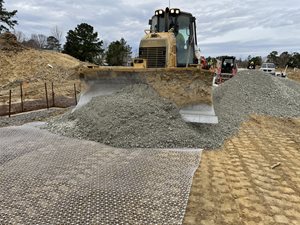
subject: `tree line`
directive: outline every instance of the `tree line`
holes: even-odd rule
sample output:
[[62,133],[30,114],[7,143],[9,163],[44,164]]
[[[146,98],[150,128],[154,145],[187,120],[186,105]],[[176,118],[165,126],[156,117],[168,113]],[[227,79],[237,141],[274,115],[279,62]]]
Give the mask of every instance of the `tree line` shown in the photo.
[[[61,51],[74,57],[82,61],[86,61],[97,64],[102,65],[106,62],[107,64],[112,66],[125,65],[131,57],[132,49],[127,43],[124,38],[110,43],[105,49],[103,41],[99,39],[98,32],[95,32],[92,26],[86,23],[81,23],[73,30],[69,30],[66,37],[66,42],[62,48],[62,31],[56,26],[51,31],[51,35],[47,36],[43,34],[32,34],[28,40],[22,32],[13,32],[19,42],[28,47]],[[286,51],[280,53],[277,51],[271,51],[264,61],[261,56],[253,56],[249,55],[246,59],[237,59],[237,64],[241,67],[247,67],[252,61],[255,66],[259,66],[264,62],[272,62],[278,67],[282,68],[286,66],[300,68],[300,54],[297,52],[290,53]],[[0,34],[7,31],[19,23],[12,18],[17,14],[17,9],[9,12],[3,7],[4,0],[0,0]],[[215,65],[217,58],[209,57],[208,56],[207,61]]]
[[94,28],[90,25],[86,23],[81,23],[73,30],[69,30],[66,37],[66,42],[62,52],[70,55],[82,61],[86,61],[101,65],[105,63],[112,66],[119,66],[126,65],[131,57],[132,52],[132,48],[128,45],[124,38],[111,42],[105,50],[103,41],[98,38],[98,32],[94,32]]
[[[127,43],[124,38],[111,42],[106,49],[103,45],[103,41],[98,36],[98,32],[96,32],[92,26],[86,23],[81,23],[73,30],[68,31],[65,44],[62,47],[62,31],[56,26],[51,31],[51,35],[47,36],[43,34],[31,34],[31,38],[27,38],[23,32],[14,30],[14,34],[19,42],[25,46],[37,49],[43,49],[61,51],[74,57],[82,61],[85,61],[101,65],[105,64],[113,66],[117,66],[126,65],[131,57],[132,49]],[[0,34],[8,31],[18,24],[17,20],[13,19],[17,12],[16,10],[10,12],[5,9],[3,5],[5,0],[0,0]]]
[[296,52],[290,53],[286,51],[285,51],[280,54],[276,51],[272,51],[267,57],[267,62],[273,62],[276,66],[281,67],[289,66],[290,67],[295,67],[300,68],[300,53]]
[[[286,51],[285,51],[280,54],[276,51],[273,51],[270,53],[265,57],[263,59],[262,56],[252,56],[250,55],[245,59],[240,58],[235,60],[239,68],[245,68],[249,66],[252,61],[255,66],[260,66],[265,62],[270,63],[274,63],[277,67],[281,68],[285,68],[287,66],[293,68],[300,68],[300,53],[296,52],[290,53]],[[210,56],[206,58],[207,62],[212,65],[216,65],[217,63],[217,59],[221,60],[222,56],[214,57],[210,57]]]
[[26,36],[23,32],[14,30],[13,33],[15,35],[18,42],[27,47],[38,49],[44,49],[60,51],[61,50],[62,32],[56,25],[51,31],[51,35],[47,36],[43,34],[31,34],[30,38],[26,37]]
[[260,56],[253,56],[249,55],[246,59],[237,59],[237,62],[240,67],[246,67],[252,62],[257,66],[262,66],[260,65],[264,62],[270,63],[274,63],[277,67],[284,68],[287,66],[290,67],[295,68],[300,68],[300,53],[296,52],[288,53],[290,52],[285,51],[281,53],[277,51],[271,51],[264,59]]

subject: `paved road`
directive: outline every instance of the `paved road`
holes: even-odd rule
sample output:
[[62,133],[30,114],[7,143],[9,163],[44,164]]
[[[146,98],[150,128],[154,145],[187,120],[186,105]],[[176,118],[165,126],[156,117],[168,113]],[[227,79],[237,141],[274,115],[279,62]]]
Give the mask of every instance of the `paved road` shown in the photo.
[[193,175],[198,165],[201,150],[173,149],[119,149],[110,147],[94,142],[72,139],[52,134],[47,131],[30,126],[23,126],[19,127],[0,128],[0,224],[151,224],[181,224],[182,222],[190,190]]

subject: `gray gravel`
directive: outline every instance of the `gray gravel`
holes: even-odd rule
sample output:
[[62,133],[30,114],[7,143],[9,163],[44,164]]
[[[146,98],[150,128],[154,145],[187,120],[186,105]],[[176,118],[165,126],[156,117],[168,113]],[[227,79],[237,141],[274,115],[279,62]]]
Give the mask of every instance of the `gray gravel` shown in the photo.
[[93,98],[91,102],[72,113],[68,113],[58,120],[50,123],[49,130],[68,136],[97,141],[103,143],[117,147],[127,147],[125,148],[140,147],[148,148],[156,146],[156,148],[171,147],[195,147],[194,141],[200,135],[183,121],[175,105],[161,98],[147,85],[133,85],[125,88],[115,95]]
[[49,119],[49,117],[52,117],[63,113],[67,111],[67,109],[61,108],[50,108],[49,110],[45,109],[36,111],[27,112],[19,114],[12,115],[10,118],[7,116],[1,116],[0,119],[0,127],[17,126],[19,126],[29,122],[36,121],[45,121]]
[[219,118],[219,123],[216,125],[195,125],[194,127],[202,136],[206,136],[208,143],[205,147],[210,149],[220,147],[226,139],[233,135],[239,129],[241,122],[245,121],[250,114],[266,115],[289,118],[294,117],[300,117],[300,84],[294,81],[269,75],[259,71],[254,71],[240,71],[237,76],[229,80],[218,87],[214,91],[214,105],[216,113]]
[[280,117],[300,117],[300,84],[291,80],[274,77],[258,71],[241,71],[238,75],[215,89],[214,92],[214,104],[216,112],[219,118],[219,124],[215,125],[203,124],[187,124],[182,121],[177,109],[173,104],[161,98],[151,89],[147,86],[143,85],[137,85],[125,88],[115,95],[95,98],[85,106],[72,113],[69,112],[60,118],[49,123],[48,128],[53,132],[62,134],[68,136],[91,140],[117,147],[130,148],[134,147],[155,148],[161,148],[165,147],[172,148],[198,147],[202,148],[211,149],[221,146],[226,139],[239,129],[240,123],[248,118],[248,114],[257,114],[270,115]]

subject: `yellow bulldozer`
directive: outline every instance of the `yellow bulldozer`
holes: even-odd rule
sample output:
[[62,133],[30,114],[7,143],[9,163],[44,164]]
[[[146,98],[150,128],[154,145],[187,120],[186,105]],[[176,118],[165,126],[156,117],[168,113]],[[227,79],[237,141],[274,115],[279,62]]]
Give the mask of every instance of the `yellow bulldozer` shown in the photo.
[[146,84],[152,87],[160,96],[169,100],[176,104],[182,117],[186,122],[199,123],[218,123],[218,119],[215,114],[212,102],[212,85],[213,75],[210,71],[201,69],[200,57],[200,52],[197,46],[196,27],[195,18],[191,13],[184,12],[177,8],[158,9],[155,13],[149,21],[150,29],[145,30],[145,36],[141,39],[139,49],[139,57],[134,59],[132,66],[125,67],[93,66],[81,67],[77,73],[86,88],[81,96],[76,109],[90,101],[93,96],[109,95],[113,94],[128,85],[139,84]]

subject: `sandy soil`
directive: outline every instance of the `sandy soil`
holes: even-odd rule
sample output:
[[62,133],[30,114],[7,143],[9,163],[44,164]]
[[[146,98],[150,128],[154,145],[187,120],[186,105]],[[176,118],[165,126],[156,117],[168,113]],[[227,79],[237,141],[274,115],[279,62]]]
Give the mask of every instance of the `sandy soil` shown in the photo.
[[2,88],[9,86],[13,87],[15,83],[21,82],[34,82],[38,80],[49,81],[59,81],[67,79],[72,73],[72,69],[79,65],[80,61],[68,55],[56,52],[50,51],[42,51],[31,49],[27,49],[18,52],[10,51],[0,51],[0,62],[1,66],[0,71],[1,76],[0,79],[0,83]]
[[204,70],[199,70],[195,71],[186,69],[175,69],[164,73],[158,74],[150,74],[146,76],[148,82],[159,94],[161,96],[170,100],[180,107],[193,104],[205,103],[206,104],[212,104],[212,98],[211,87],[213,76],[211,72]]
[[299,69],[295,71],[293,70],[288,70],[287,72],[289,80],[290,79],[300,82],[300,70]]
[[[216,151],[205,151],[202,155],[201,164],[194,176],[192,188],[184,221],[186,225],[195,224],[199,225],[222,224],[249,224],[253,225],[262,224],[300,224],[300,119],[279,119],[268,117],[263,117],[253,116],[251,120],[243,124],[238,134],[234,137],[227,141],[222,150]],[[271,166],[280,163],[280,165],[272,169]]]
[[[47,84],[49,102],[52,97],[52,82],[54,85],[54,92],[57,104],[62,96],[72,98],[74,98],[74,84],[76,85],[77,93],[79,93],[81,88],[80,86],[80,82],[72,77],[77,67],[83,63],[68,55],[52,51],[28,49],[23,49],[18,51],[0,50],[0,107],[7,107],[9,100],[9,90],[12,90],[12,104],[18,104],[22,101],[20,97],[21,93],[20,86],[22,83],[23,101],[28,102],[36,101],[41,101],[45,102],[46,97],[45,88],[45,82]],[[34,109],[42,108],[41,104]]]

